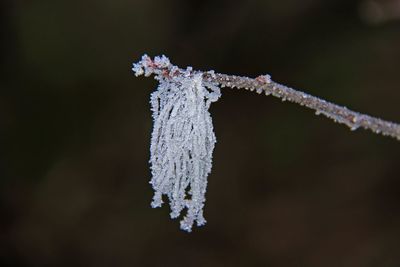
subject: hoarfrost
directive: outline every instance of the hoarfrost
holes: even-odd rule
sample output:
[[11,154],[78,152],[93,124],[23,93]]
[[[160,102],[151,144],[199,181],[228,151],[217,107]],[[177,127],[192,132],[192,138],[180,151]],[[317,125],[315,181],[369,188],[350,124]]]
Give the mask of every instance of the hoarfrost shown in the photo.
[[[194,73],[189,66],[182,75],[166,76],[161,73],[156,73],[156,79],[160,81],[158,88],[152,93],[150,102],[154,121],[150,150],[151,155],[150,160],[152,176],[151,183],[155,192],[151,205],[153,208],[162,206],[163,201],[162,196],[166,195],[169,201],[171,210],[170,218],[178,218],[184,209],[188,211],[180,223],[181,229],[190,232],[194,223],[200,226],[206,223],[203,214],[208,175],[211,171],[212,163],[212,154],[216,140],[213,130],[212,120],[208,110],[211,103],[217,101],[221,94],[218,86],[203,80],[201,73]],[[144,74],[154,71],[152,64],[161,65],[165,68],[174,69],[169,64],[169,60],[163,56],[153,61],[145,55],[140,63],[134,64],[133,70],[138,74]]]

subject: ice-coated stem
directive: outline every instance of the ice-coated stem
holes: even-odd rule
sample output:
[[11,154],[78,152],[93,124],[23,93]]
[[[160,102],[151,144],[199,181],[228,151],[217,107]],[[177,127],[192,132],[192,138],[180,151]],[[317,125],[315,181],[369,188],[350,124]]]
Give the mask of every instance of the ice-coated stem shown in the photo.
[[[226,87],[250,90],[255,91],[260,94],[272,95],[284,101],[289,101],[314,110],[317,115],[321,114],[339,123],[347,125],[351,130],[355,130],[359,128],[363,128],[371,131],[374,133],[395,138],[400,141],[400,125],[396,123],[387,121],[364,114],[353,111],[343,106],[338,105],[278,83],[271,80],[270,75],[263,75],[256,78],[253,78],[215,73],[212,71],[205,72],[199,71],[192,71],[190,75],[201,73],[205,80],[222,87]],[[148,62],[146,72],[147,76],[153,73],[157,75],[163,75],[164,77],[182,75],[187,75],[187,71],[172,65],[160,65],[145,55],[142,59]]]
[[338,105],[294,89],[270,80],[268,75],[264,76],[260,76],[254,79],[250,78],[231,75],[219,74],[215,74],[213,78],[210,74],[204,73],[207,78],[219,84],[223,87],[228,87],[248,90],[275,96],[283,101],[289,101],[314,110],[316,115],[322,114],[336,122],[347,125],[351,130],[355,130],[359,128],[364,128],[378,134],[395,138],[400,141],[400,125],[396,123],[391,122],[350,110],[343,106]]

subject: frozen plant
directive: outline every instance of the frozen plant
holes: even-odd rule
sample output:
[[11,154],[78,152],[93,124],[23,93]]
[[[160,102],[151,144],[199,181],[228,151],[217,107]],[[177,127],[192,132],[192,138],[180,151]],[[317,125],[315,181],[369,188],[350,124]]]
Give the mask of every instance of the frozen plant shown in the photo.
[[[150,160],[152,175],[151,183],[155,191],[151,207],[159,207],[163,204],[162,195],[166,195],[169,199],[171,210],[171,218],[179,217],[183,209],[187,209],[186,215],[181,222],[181,229],[191,232],[192,226],[196,221],[198,226],[204,225],[206,221],[203,216],[203,209],[207,184],[207,177],[211,170],[212,162],[212,154],[216,140],[213,130],[212,120],[208,110],[211,103],[217,101],[220,96],[220,89],[212,83],[204,81],[201,73],[193,73],[190,67],[184,72],[177,75],[178,68],[171,66],[167,57],[156,57],[153,62],[146,54],[140,62],[134,65],[133,69],[136,75],[143,74],[147,76],[152,73],[156,74],[156,78],[159,82],[158,88],[151,95],[151,108],[153,113],[154,125],[151,140],[151,156]],[[164,68],[169,70],[157,72],[157,68]]]
[[323,115],[339,123],[347,125],[352,131],[361,128],[370,130],[374,133],[392,137],[400,141],[400,125],[398,124],[356,112],[278,83],[272,81],[270,75],[261,75],[254,79],[245,77],[207,72],[193,71],[191,67],[181,69],[171,64],[168,58],[164,56],[151,58],[144,54],[140,62],[134,64],[132,69],[136,76],[142,75],[147,76],[154,74],[159,83],[157,90],[151,94],[151,105],[153,114],[154,124],[151,140],[151,156],[150,160],[152,175],[151,183],[155,191],[151,207],[160,207],[163,202],[162,198],[165,194],[169,199],[172,219],[179,217],[183,209],[187,209],[187,213],[181,221],[181,228],[190,232],[194,223],[200,226],[206,222],[203,216],[203,211],[207,181],[207,177],[211,170],[212,154],[216,140],[214,135],[211,117],[208,111],[211,103],[217,101],[221,94],[219,87],[226,87],[244,89],[277,97],[284,101],[290,101],[314,110],[316,115]]

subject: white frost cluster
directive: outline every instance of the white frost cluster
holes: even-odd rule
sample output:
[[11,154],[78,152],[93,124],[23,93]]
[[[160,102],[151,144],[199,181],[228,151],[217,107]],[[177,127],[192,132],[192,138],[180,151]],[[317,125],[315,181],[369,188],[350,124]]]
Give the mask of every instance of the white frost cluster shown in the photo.
[[[134,64],[133,69],[137,75],[155,73],[159,84],[158,89],[151,94],[151,106],[153,114],[154,126],[151,139],[150,158],[152,176],[151,183],[155,192],[152,203],[152,207],[159,207],[163,204],[162,195],[167,195],[171,209],[171,218],[179,217],[183,209],[187,208],[187,213],[181,221],[181,229],[185,230],[190,232],[195,221],[199,227],[207,222],[203,216],[203,211],[208,175],[211,171],[212,163],[212,154],[216,140],[213,130],[212,120],[208,110],[211,103],[217,101],[220,96],[220,89],[215,85],[203,80],[201,73],[193,73],[191,68],[182,71],[171,65],[166,57],[156,57],[153,61],[145,55],[140,63]],[[160,68],[167,70],[168,75],[158,69]]]

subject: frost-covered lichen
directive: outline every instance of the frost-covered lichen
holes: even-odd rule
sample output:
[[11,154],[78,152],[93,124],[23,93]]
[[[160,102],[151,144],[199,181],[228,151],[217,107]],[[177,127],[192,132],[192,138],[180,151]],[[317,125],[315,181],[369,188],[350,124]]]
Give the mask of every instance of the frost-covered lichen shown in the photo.
[[136,76],[142,75],[147,76],[154,74],[155,79],[159,81],[159,86],[151,96],[151,103],[154,121],[154,126],[151,141],[151,156],[150,160],[152,175],[151,183],[155,191],[152,207],[160,207],[163,202],[163,194],[168,197],[171,208],[171,217],[176,218],[180,216],[182,211],[186,208],[186,214],[181,221],[181,228],[187,231],[191,231],[193,224],[202,225],[206,222],[203,216],[203,211],[207,181],[207,177],[211,170],[212,154],[216,140],[213,131],[211,117],[208,110],[211,103],[217,101],[220,96],[220,90],[218,86],[250,90],[274,96],[284,101],[289,101],[314,110],[317,115],[321,114],[339,123],[345,124],[353,130],[361,128],[400,140],[400,124],[382,120],[368,115],[362,114],[278,83],[271,80],[270,75],[261,75],[254,79],[247,77],[214,73],[213,71],[204,72],[194,71],[190,67],[184,70],[172,65],[167,57],[163,56],[152,59],[145,54],[138,63],[134,64],[132,69]]
[[207,183],[207,177],[211,170],[212,164],[212,154],[216,140],[213,130],[212,120],[208,110],[211,103],[217,101],[220,96],[220,90],[216,85],[203,80],[201,73],[194,73],[190,67],[183,72],[171,64],[165,56],[156,58],[152,60],[145,55],[139,63],[133,65],[133,69],[136,75],[149,75],[154,73],[159,83],[158,88],[152,93],[150,102],[154,121],[150,150],[151,154],[150,160],[152,176],[151,183],[155,192],[152,203],[152,207],[160,207],[163,202],[162,196],[166,195],[169,199],[171,210],[171,218],[178,218],[183,210],[187,208],[187,213],[181,221],[181,229],[185,230],[190,232],[194,223],[200,226],[206,223],[203,213]]

